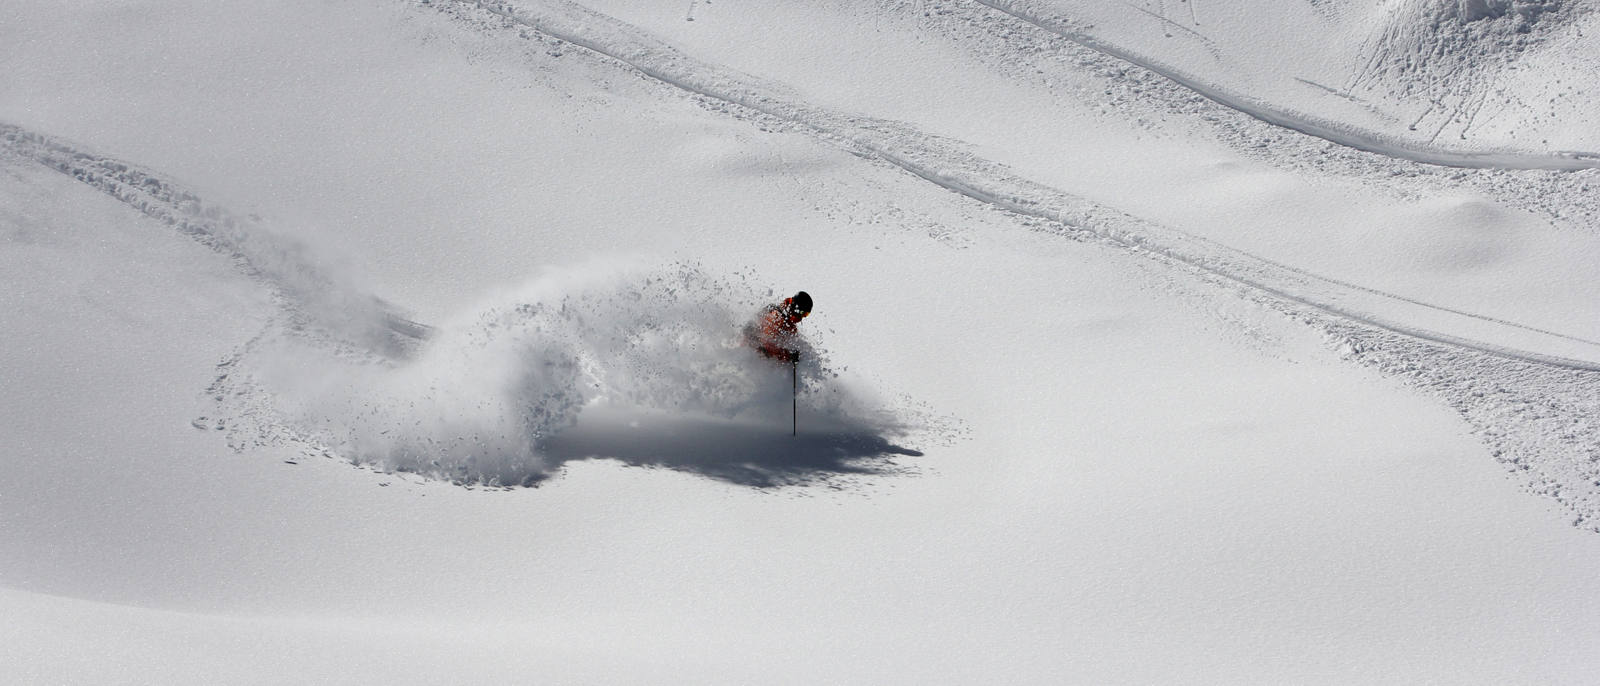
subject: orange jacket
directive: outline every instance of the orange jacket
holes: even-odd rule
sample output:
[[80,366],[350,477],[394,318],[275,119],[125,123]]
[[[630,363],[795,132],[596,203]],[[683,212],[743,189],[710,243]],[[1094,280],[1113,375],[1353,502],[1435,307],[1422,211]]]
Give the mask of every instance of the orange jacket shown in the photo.
[[746,327],[746,336],[749,343],[765,356],[772,359],[791,363],[797,361],[799,354],[797,348],[799,336],[797,325],[803,316],[790,314],[793,298],[787,298],[780,304],[767,306],[750,325]]

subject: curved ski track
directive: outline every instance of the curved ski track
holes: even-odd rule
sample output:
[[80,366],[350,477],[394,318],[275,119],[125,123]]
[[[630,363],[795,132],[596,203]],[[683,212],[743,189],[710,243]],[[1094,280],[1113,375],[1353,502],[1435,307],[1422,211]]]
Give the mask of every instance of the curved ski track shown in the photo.
[[[1600,449],[1594,417],[1600,417],[1600,363],[1434,332],[1372,315],[1365,302],[1409,308],[1406,312],[1442,316],[1456,323],[1537,336],[1554,344],[1593,346],[1592,342],[1499,320],[1428,306],[1389,294],[1312,275],[1104,207],[1013,175],[1001,166],[960,151],[954,144],[897,123],[827,111],[801,102],[785,101],[752,79],[694,61],[620,22],[562,1],[535,11],[472,0],[455,0],[444,5],[487,10],[486,16],[530,28],[545,37],[582,46],[671,86],[799,130],[866,158],[886,162],[947,189],[998,208],[1053,223],[1055,231],[1072,238],[1104,242],[1173,265],[1186,265],[1204,280],[1245,286],[1242,293],[1326,333],[1348,358],[1434,395],[1463,416],[1501,462],[1527,482],[1529,489],[1559,502],[1575,515],[1574,524],[1600,533]],[[55,139],[0,121],[0,154],[37,163],[79,180],[230,258],[242,273],[270,288],[287,321],[277,320],[298,335],[333,336],[335,345],[355,344],[371,355],[403,356],[431,331],[402,317],[379,299],[342,289],[332,275],[315,267],[298,245],[267,232],[258,219],[235,216],[154,173],[82,151]],[[352,331],[348,320],[364,312],[368,325]],[[231,360],[223,361],[218,384],[228,379]]]
[[1600,168],[1600,152],[1564,151],[1545,154],[1511,150],[1457,150],[1442,146],[1418,144],[1306,113],[1283,109],[1207,82],[1174,66],[1107,42],[1088,33],[1070,19],[1047,14],[1032,0],[973,0],[979,3],[1082,46],[1153,72],[1205,98],[1264,122],[1362,151],[1427,164],[1450,167],[1526,170],[1571,171]]
[[39,164],[77,180],[120,201],[143,214],[230,259],[242,274],[268,287],[293,328],[311,326],[389,356],[403,353],[429,334],[429,328],[397,314],[394,308],[378,298],[351,292],[331,274],[316,267],[301,244],[267,231],[256,217],[242,217],[203,199],[170,179],[128,163],[86,152],[58,139],[0,121],[0,150]]
[[[751,78],[693,60],[635,28],[563,0],[546,1],[536,7],[478,0],[453,0],[448,6],[483,9],[510,26],[583,47],[726,111],[726,106],[835,144],[863,158],[885,162],[949,190],[1006,211],[1045,221],[1067,237],[1103,242],[1174,265],[1186,265],[1205,281],[1243,286],[1241,294],[1325,333],[1344,357],[1429,394],[1459,413],[1497,459],[1532,492],[1556,501],[1572,515],[1572,524],[1600,534],[1600,445],[1594,419],[1600,412],[1600,344],[1505,321],[1433,306],[1361,286],[1320,277],[1114,210],[1016,176],[998,164],[962,152],[951,141],[924,134],[902,124],[830,111],[796,100],[786,100]],[[1588,359],[1499,345],[1461,335],[1443,333],[1406,323],[1426,317],[1474,330],[1530,336],[1557,349],[1580,349]],[[1405,314],[1401,319],[1375,316],[1372,304]]]
[[[835,111],[779,95],[782,88],[688,56],[636,27],[565,0],[552,0],[538,4],[452,0],[458,4],[476,7],[538,32],[617,60],[653,79],[687,92],[775,117],[864,157],[882,160],[939,186],[997,208],[1053,223],[1069,234],[1098,239],[1132,250],[1147,251],[1284,300],[1299,303],[1343,318],[1428,341],[1566,369],[1600,372],[1600,343],[1502,320],[1436,306],[1289,267],[1171,227],[1144,220],[1018,176],[998,164],[958,150],[954,145],[904,124]],[[1543,351],[1503,342],[1507,340],[1537,340]],[[1422,327],[1406,322],[1435,321],[1449,326]],[[1379,315],[1381,310],[1406,316]]]

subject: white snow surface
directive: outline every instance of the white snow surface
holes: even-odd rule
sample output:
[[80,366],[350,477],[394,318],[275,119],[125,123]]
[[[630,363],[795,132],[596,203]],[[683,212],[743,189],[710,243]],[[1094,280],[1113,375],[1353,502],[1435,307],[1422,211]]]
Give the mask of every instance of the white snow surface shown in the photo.
[[[7,683],[1486,683],[1589,684],[1600,659],[1600,237],[1599,5],[1591,0],[1134,0],[1112,3],[1059,0],[594,0],[273,2],[16,0],[0,7],[0,593],[0,659]],[[740,328],[764,306],[803,288],[817,299],[796,377],[745,347]]]

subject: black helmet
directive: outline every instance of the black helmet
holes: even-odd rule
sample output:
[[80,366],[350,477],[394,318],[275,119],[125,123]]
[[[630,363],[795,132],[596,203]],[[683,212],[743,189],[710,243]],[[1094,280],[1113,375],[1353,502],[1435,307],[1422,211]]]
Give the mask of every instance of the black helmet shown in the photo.
[[813,303],[811,296],[804,291],[801,291],[791,298],[792,308],[799,312],[809,313],[812,309]]

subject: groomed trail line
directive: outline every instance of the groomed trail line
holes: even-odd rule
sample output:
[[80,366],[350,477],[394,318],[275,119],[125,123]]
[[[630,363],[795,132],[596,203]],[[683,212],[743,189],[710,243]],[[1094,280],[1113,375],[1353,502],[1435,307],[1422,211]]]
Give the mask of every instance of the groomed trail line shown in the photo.
[[1544,153],[1499,149],[1465,150],[1430,144],[1421,144],[1306,113],[1281,108],[1207,82],[1174,66],[1107,42],[1088,33],[1078,21],[1047,12],[1036,0],[972,0],[1079,45],[1155,73],[1205,98],[1264,122],[1351,148],[1389,157],[1438,166],[1516,170],[1573,171],[1600,167],[1600,153],[1576,151]]
[[1433,306],[1416,300],[1338,281],[1286,266],[1170,227],[1144,220],[1018,176],[1001,165],[956,149],[951,143],[899,123],[829,110],[782,94],[783,88],[688,56],[637,27],[565,0],[514,3],[477,0],[448,0],[456,4],[475,7],[545,35],[614,59],[653,79],[694,94],[777,118],[860,156],[886,162],[937,185],[1002,210],[1051,222],[1071,236],[1091,238],[1169,259],[1284,300],[1308,306],[1353,321],[1424,340],[1560,368],[1600,372],[1600,343],[1476,314]]

